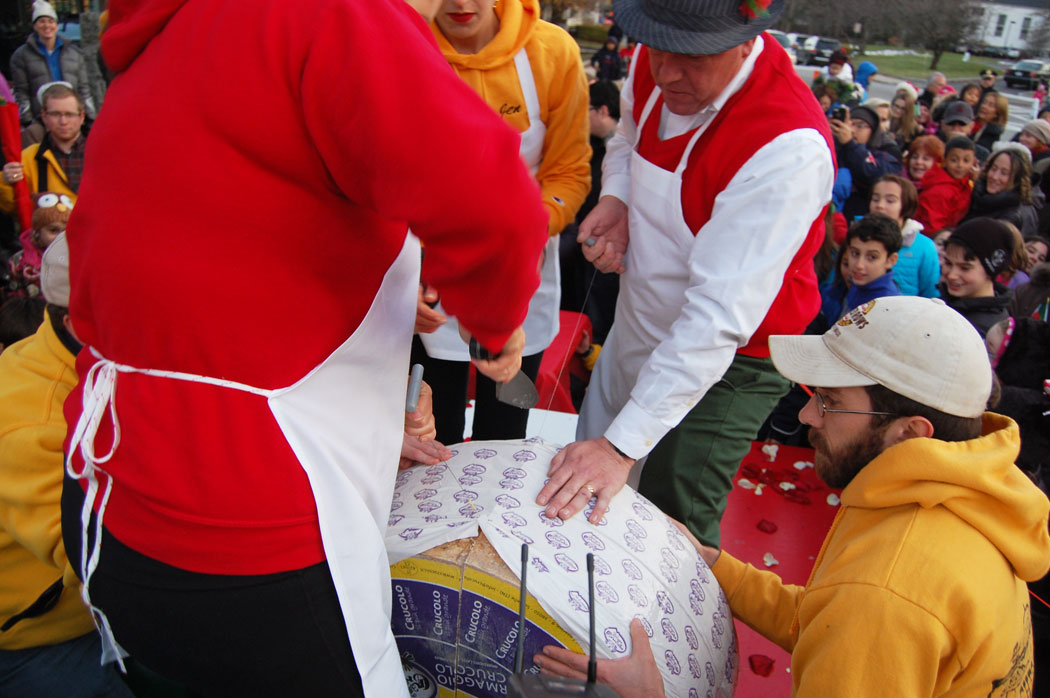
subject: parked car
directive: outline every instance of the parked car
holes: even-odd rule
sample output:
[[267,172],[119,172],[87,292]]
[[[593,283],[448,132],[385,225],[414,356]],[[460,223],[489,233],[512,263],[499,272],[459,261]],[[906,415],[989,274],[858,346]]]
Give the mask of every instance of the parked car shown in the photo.
[[833,52],[840,48],[841,44],[838,40],[834,39],[816,36],[812,36],[805,40],[804,49],[805,59],[803,62],[808,65],[827,65]]
[[1041,81],[1050,84],[1050,63],[1037,60],[1021,60],[1005,71],[1004,79],[1008,87],[1023,87],[1027,89],[1035,89]]
[[787,35],[782,32],[775,30],[770,30],[768,33],[784,48],[790,59],[793,65],[797,63],[797,55],[795,49]]

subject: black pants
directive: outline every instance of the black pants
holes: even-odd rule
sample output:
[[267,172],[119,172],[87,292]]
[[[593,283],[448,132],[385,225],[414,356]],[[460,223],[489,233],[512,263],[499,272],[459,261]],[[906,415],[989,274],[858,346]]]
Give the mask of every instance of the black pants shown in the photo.
[[[303,569],[267,575],[212,575],[191,572],[159,562],[130,549],[103,529],[102,554],[90,586],[92,602],[106,613],[118,642],[138,663],[187,688],[190,695],[230,698],[241,696],[365,696],[328,566],[326,561]],[[67,477],[63,489],[63,535],[71,564],[79,571],[81,487]]]
[[[433,408],[436,424],[437,440],[445,444],[455,444],[463,441],[470,362],[449,361],[431,358],[426,353],[424,345],[417,335],[413,338],[412,362],[424,365],[424,379],[433,389]],[[529,411],[500,402],[495,397],[496,382],[478,373],[475,386],[475,405],[471,440],[487,440],[520,439],[525,437]],[[543,357],[541,353],[523,357],[521,370],[535,383]]]

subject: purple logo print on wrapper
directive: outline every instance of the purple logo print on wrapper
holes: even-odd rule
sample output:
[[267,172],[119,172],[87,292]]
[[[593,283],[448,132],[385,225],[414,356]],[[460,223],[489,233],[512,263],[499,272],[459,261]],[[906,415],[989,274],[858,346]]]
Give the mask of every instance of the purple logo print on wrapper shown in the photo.
[[420,480],[421,484],[428,485],[433,485],[438,483],[444,478],[443,474],[435,474],[433,475],[427,475]]
[[428,499],[434,497],[438,492],[434,489],[422,489],[414,493],[414,498],[418,500]]
[[689,691],[688,698],[699,698],[699,694],[695,688],[690,688]]
[[549,572],[549,569],[539,557],[534,556],[531,561],[532,565],[536,571],[541,573],[545,573]]
[[569,591],[569,603],[576,611],[584,613],[589,612],[589,605],[580,592],[573,590]]
[[557,553],[554,557],[557,564],[568,572],[575,572],[579,570],[579,566],[573,559],[562,553]]
[[697,650],[699,647],[698,639],[694,630],[691,625],[686,625],[684,629],[685,639],[691,650]]
[[669,584],[673,584],[677,582],[678,577],[676,572],[664,562],[659,563],[659,569],[662,576],[666,579]]
[[697,595],[700,601],[704,601],[706,599],[706,595],[702,586],[699,581],[695,579],[690,579],[690,588],[693,594]]
[[501,494],[495,497],[496,503],[507,509],[520,508],[520,501],[514,497],[506,494]]
[[650,622],[645,617],[641,616],[635,616],[640,620],[647,635],[651,639],[654,635],[654,630]]
[[594,565],[595,573],[600,575],[607,576],[611,575],[612,569],[606,561],[596,554],[594,556]]
[[704,598],[703,595],[699,595],[694,592],[690,592],[688,599],[689,599],[690,607],[694,614],[698,616],[704,616],[704,610],[702,602]]
[[441,521],[447,518],[446,516],[442,515],[431,514],[424,517],[424,521],[428,523],[436,523]]
[[407,528],[398,535],[405,540],[412,540],[417,538],[422,533],[422,529],[418,528]]
[[689,667],[690,673],[694,679],[701,679],[703,675],[701,667],[698,660],[694,654],[690,653],[688,656],[687,661]]
[[679,637],[677,631],[669,619],[670,618],[665,617],[661,621],[661,628],[664,636],[668,642],[677,642]]
[[705,674],[710,686],[715,686],[716,676],[714,668],[711,662],[709,661],[705,663]]
[[427,500],[420,503],[417,507],[418,510],[423,513],[428,513],[440,508],[443,506],[441,502],[439,502],[432,500]]
[[696,576],[699,580],[701,582],[705,584],[709,583],[708,573],[706,564],[703,563],[699,558],[695,565],[696,571]]
[[619,597],[614,588],[609,583],[602,580],[600,580],[595,583],[595,590],[599,597],[605,602],[610,604],[619,602]]
[[596,535],[590,531],[586,531],[581,534],[581,537],[585,546],[592,551],[600,551],[605,549],[605,543]]
[[640,587],[635,584],[630,584],[628,587],[628,596],[637,606],[644,608],[648,606],[648,599]]
[[474,519],[478,518],[484,510],[484,507],[475,505],[471,502],[468,502],[467,504],[459,508],[459,513],[467,518]]
[[395,486],[402,486],[408,481],[411,476],[411,473],[407,471],[402,471],[398,473],[395,479]]
[[525,526],[528,522],[521,516],[512,512],[506,512],[501,516],[504,523],[512,527],[518,527]]
[[521,468],[515,467],[508,467],[501,472],[506,478],[515,479],[522,479],[527,476],[527,472]]
[[515,479],[502,479],[499,484],[502,488],[512,490],[520,489],[523,487],[523,483],[519,480]]
[[673,569],[679,569],[680,564],[677,558],[671,550],[665,547],[660,549],[661,558],[664,562]]
[[622,566],[626,575],[637,582],[643,578],[641,571],[633,561],[626,559],[622,560]]
[[487,469],[486,467],[480,464],[468,464],[462,468],[462,473],[469,475],[481,475],[485,473]]
[[440,475],[447,471],[447,466],[444,464],[436,464],[438,465],[429,466],[425,468],[424,472],[429,475]]
[[516,462],[525,463],[535,460],[537,456],[536,456],[535,452],[527,449],[523,449],[514,453],[512,457]]
[[456,502],[463,503],[472,502],[478,499],[478,493],[471,490],[460,490],[453,494],[453,498]]
[[671,673],[676,676],[680,675],[681,671],[681,666],[676,656],[672,650],[669,649],[664,652],[665,663]]
[[632,503],[632,508],[636,515],[646,521],[651,521],[653,518],[653,516],[649,510],[643,505],[639,502]]
[[722,644],[721,633],[717,632],[716,627],[712,625],[711,632],[711,638],[713,646],[717,649],[722,649]]
[[668,529],[666,533],[669,544],[674,548],[680,552],[682,552],[686,550],[685,546],[682,540],[682,534],[676,529]]
[[624,638],[617,628],[613,627],[607,627],[604,632],[604,637],[606,645],[611,652],[623,654],[627,651],[627,645]]
[[556,531],[549,531],[544,535],[550,545],[557,549],[566,549],[570,547],[570,542],[568,538]]
[[669,595],[664,590],[658,590],[656,593],[656,599],[657,603],[663,612],[669,615],[674,614],[674,606],[670,599]]
[[625,524],[629,531],[635,536],[640,539],[646,538],[648,534],[642,526],[638,522],[633,519],[628,519]]
[[516,529],[512,529],[512,533],[515,537],[529,545],[533,545],[535,540]]
[[491,458],[498,455],[496,450],[489,448],[483,448],[474,452],[473,455],[475,458],[482,459],[486,459]]
[[391,515],[388,520],[388,527],[393,527],[398,523],[405,518],[404,515],[397,514],[395,515]]
[[637,537],[631,533],[625,533],[623,536],[624,542],[629,549],[636,553],[641,553],[645,551],[645,547]]
[[457,481],[464,487],[473,486],[479,484],[482,480],[481,476],[471,475],[464,475],[459,477]]

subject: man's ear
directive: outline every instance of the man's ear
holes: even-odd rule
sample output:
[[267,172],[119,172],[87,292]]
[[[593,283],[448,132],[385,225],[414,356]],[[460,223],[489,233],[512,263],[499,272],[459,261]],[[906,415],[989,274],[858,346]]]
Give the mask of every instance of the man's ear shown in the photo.
[[607,105],[601,105],[598,109],[599,115],[603,118],[610,118],[609,110]]
[[934,434],[934,428],[931,422],[924,417],[918,416],[901,417],[891,423],[886,433],[884,446],[888,447],[913,438],[931,438]]
[[896,264],[900,255],[896,252],[889,255],[887,259],[887,264],[888,268],[891,268],[896,265]]

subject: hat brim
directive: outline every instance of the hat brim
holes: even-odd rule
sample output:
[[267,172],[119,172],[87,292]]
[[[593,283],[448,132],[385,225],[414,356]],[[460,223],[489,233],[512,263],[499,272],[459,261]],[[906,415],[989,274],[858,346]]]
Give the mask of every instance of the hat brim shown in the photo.
[[614,0],[614,14],[616,22],[628,35],[650,48],[671,53],[702,55],[711,55],[721,53],[752,39],[771,27],[778,18],[784,6],[784,0],[773,0],[768,9],[769,16],[748,20],[739,14],[705,18],[705,30],[685,28],[662,23],[649,16],[642,8],[643,0]]
[[832,388],[845,387],[858,387],[876,385],[877,382],[844,362],[828,349],[822,336],[804,335],[773,335],[768,338],[772,362],[779,373],[793,382],[812,386]]

